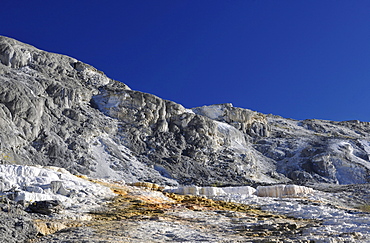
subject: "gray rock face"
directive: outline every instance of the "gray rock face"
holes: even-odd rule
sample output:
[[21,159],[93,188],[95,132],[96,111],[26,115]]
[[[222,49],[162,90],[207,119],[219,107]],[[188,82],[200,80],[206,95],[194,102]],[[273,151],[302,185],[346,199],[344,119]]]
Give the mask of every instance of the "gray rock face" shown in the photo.
[[116,90],[106,89],[100,94],[93,96],[93,104],[103,113],[110,117],[117,119],[120,123],[121,132],[126,138],[128,147],[137,154],[143,163],[151,165],[166,177],[174,178],[182,184],[201,184],[199,185],[244,183],[252,180],[253,175],[262,178],[256,178],[263,180],[264,172],[274,171],[274,162],[268,159],[264,160],[265,165],[259,166],[258,156],[255,151],[247,141],[250,137],[245,131],[249,131],[257,136],[261,133],[267,135],[265,127],[258,129],[255,120],[265,122],[264,115],[225,105],[235,116],[226,119],[232,124],[241,129],[240,130],[224,122],[220,122],[204,115],[200,112],[202,108],[195,109],[196,112],[186,109],[180,105],[170,101],[163,100],[153,95],[131,90]]
[[53,213],[58,213],[62,208],[62,203],[57,200],[49,200],[45,201],[39,201],[31,203],[28,207],[27,210],[32,213],[36,213],[40,214],[49,215]]
[[107,177],[129,181],[144,180],[151,180],[164,183],[168,180],[153,169],[142,164],[138,161],[127,147],[123,146],[117,135],[119,122],[106,116],[91,106],[92,97],[100,93],[102,88],[125,90],[129,88],[122,83],[107,78],[103,73],[88,65],[66,56],[48,53],[6,37],[0,37],[0,75],[0,131],[0,159],[2,163],[53,165],[65,168],[74,173],[87,174],[98,177]]
[[285,183],[291,181],[301,184],[324,182],[347,184],[369,182],[370,157],[369,124],[357,121],[337,122],[314,120],[297,121],[260,113],[226,104],[207,106],[190,109],[150,94],[131,90],[127,85],[109,78],[91,66],[69,57],[45,52],[7,37],[0,37],[0,131],[0,163],[53,165],[65,168],[73,173],[87,174],[91,176],[124,180],[128,182],[143,181],[165,184],[230,185],[254,183]]
[[22,205],[15,205],[14,202],[7,200],[7,202],[4,201],[4,198],[2,198],[0,204],[0,220],[2,223],[0,226],[0,243],[11,243],[26,242],[30,242],[36,238],[38,231],[34,224],[32,219],[23,209]]
[[269,136],[269,127],[267,123],[266,116],[260,113],[246,109],[234,107],[230,104],[225,104],[206,106],[195,108],[192,110],[197,114],[202,115],[214,120],[227,123],[233,126],[242,132],[250,136],[255,137],[265,137]]
[[369,171],[370,167],[369,156],[369,133],[370,123],[366,122],[350,121],[340,122],[316,120],[310,120],[298,121],[269,115],[268,119],[271,129],[271,137],[256,140],[254,147],[263,154],[275,160],[277,164],[278,171],[286,175],[296,183],[301,184],[316,182],[321,182],[341,184],[356,184],[369,182]]

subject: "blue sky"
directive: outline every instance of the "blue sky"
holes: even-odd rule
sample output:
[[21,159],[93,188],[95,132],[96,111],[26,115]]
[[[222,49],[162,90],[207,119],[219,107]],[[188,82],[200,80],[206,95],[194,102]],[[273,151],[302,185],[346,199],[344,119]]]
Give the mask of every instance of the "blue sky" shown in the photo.
[[31,1],[3,0],[0,9],[0,35],[8,36],[48,51],[65,54],[90,64],[106,73],[111,78],[124,82],[133,89],[154,94],[162,98],[175,101],[188,108],[219,103],[232,103],[236,106],[296,119],[358,120],[370,121],[370,19],[370,1],[312,0],[301,1],[237,0],[172,0],[68,1]]

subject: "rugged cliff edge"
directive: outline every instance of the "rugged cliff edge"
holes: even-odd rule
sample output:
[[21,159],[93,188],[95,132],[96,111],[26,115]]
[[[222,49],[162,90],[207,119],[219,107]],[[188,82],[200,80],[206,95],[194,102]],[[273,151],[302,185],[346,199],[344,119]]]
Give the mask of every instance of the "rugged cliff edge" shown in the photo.
[[127,182],[144,181],[170,185],[181,184],[212,185],[242,185],[258,183],[269,184],[293,182],[297,184],[307,184],[321,182],[341,184],[369,183],[370,124],[366,122],[354,121],[339,122],[316,120],[298,121],[235,107],[230,104],[213,105],[189,109],[151,94],[131,90],[127,85],[109,78],[93,67],[68,56],[49,53],[7,37],[0,37],[0,164],[49,165],[62,167],[75,174],[86,174],[92,177],[102,178],[121,179]]

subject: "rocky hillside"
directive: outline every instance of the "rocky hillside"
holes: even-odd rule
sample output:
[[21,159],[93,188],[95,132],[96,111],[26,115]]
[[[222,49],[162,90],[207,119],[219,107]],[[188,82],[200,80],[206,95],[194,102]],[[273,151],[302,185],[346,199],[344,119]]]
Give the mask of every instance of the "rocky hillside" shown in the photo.
[[0,37],[0,164],[50,165],[62,167],[75,174],[83,174],[98,178],[122,179],[127,182],[144,181],[162,184],[232,185],[286,183],[306,184],[321,182],[342,184],[365,183],[369,181],[370,169],[369,155],[370,151],[370,125],[366,122],[355,121],[337,122],[317,120],[298,121],[235,107],[230,104],[213,105],[188,109],[179,104],[143,92],[131,90],[127,85],[109,78],[102,72],[89,65],[70,57],[46,52],[7,37]]

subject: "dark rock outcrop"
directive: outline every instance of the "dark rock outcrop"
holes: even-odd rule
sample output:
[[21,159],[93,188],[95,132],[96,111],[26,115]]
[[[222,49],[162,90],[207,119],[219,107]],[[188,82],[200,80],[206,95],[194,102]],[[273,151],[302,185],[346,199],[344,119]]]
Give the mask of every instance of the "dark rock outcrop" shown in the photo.
[[63,208],[61,202],[57,200],[48,200],[44,201],[38,201],[31,203],[26,210],[32,213],[36,213],[40,214],[49,215],[53,213],[58,213]]

